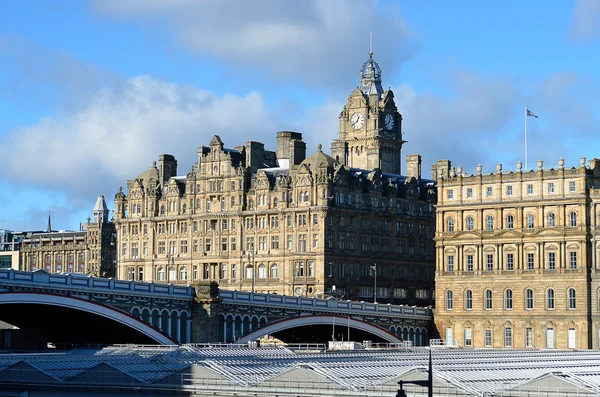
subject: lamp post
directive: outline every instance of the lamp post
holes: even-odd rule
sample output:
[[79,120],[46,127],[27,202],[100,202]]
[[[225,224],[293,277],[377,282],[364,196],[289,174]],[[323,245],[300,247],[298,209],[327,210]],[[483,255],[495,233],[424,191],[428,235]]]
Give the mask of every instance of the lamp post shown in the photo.
[[377,299],[376,301],[377,295],[377,265],[375,262],[372,266],[371,264],[371,268],[374,272],[374,303],[377,303]]
[[432,369],[432,360],[431,349],[429,349],[429,355],[428,376],[427,380],[402,381],[398,381],[399,388],[396,397],[407,397],[405,390],[403,388],[403,384],[413,384],[428,388],[428,397],[433,397]]
[[248,261],[252,260],[252,275],[251,292],[254,293],[255,291],[255,255],[254,246],[252,246],[250,251],[248,253]]
[[167,259],[166,274],[166,278],[167,284],[169,283],[170,273],[170,267],[173,266],[174,266],[174,256],[167,254]]

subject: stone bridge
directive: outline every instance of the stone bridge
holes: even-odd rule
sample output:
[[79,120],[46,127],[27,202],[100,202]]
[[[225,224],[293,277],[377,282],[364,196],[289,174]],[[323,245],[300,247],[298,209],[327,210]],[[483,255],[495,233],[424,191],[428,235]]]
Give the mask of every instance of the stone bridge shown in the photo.
[[408,306],[299,297],[220,290],[216,282],[200,282],[187,286],[97,278],[81,274],[51,274],[41,270],[31,272],[0,269],[0,319],[23,329],[39,329],[50,341],[75,344],[90,343],[135,343],[166,344],[232,342],[242,343],[268,335],[275,335],[285,340],[302,341],[309,336],[306,330],[311,330],[313,338],[335,338],[372,339],[389,342],[410,340],[416,345],[426,345],[431,333],[431,309]]

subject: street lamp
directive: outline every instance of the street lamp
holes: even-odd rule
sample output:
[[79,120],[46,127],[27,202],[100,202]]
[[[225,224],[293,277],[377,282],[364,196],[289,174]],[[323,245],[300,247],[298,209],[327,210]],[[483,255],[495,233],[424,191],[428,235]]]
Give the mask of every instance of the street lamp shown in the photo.
[[377,298],[377,265],[375,262],[374,264],[369,267],[374,271],[374,303],[377,303],[376,296]]
[[167,258],[166,275],[167,273],[166,278],[167,284],[169,283],[170,273],[170,269],[172,265],[174,268],[174,256],[169,254],[167,254]]
[[248,261],[252,260],[252,277],[251,292],[254,293],[255,291],[255,255],[254,246],[252,246],[251,249],[252,250],[248,252]]

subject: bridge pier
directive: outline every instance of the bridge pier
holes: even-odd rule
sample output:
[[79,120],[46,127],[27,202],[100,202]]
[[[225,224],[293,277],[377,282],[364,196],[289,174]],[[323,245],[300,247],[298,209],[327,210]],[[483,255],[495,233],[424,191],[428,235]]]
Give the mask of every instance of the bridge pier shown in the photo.
[[[218,315],[222,299],[219,298],[219,293],[218,284],[214,281],[200,281],[193,284],[195,291],[194,301],[192,305],[191,340],[192,343],[205,343],[214,342],[219,340],[218,329]],[[187,337],[190,338],[190,333]]]

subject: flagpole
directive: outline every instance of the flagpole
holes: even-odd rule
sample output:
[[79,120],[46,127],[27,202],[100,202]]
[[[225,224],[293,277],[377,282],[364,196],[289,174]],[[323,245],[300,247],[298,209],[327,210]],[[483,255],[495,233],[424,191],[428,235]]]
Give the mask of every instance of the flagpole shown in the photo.
[[528,170],[528,155],[527,136],[527,108],[525,105],[524,114],[524,124],[525,144],[525,170]]

